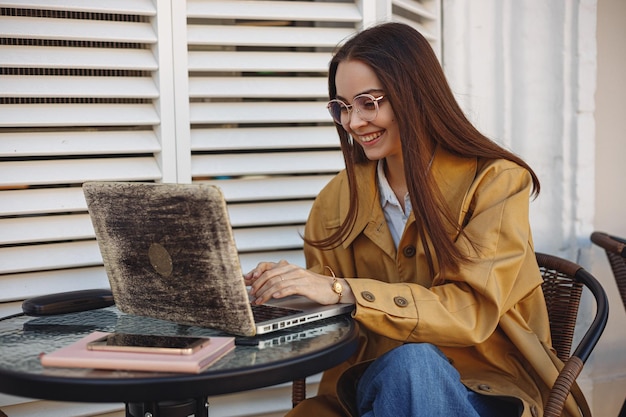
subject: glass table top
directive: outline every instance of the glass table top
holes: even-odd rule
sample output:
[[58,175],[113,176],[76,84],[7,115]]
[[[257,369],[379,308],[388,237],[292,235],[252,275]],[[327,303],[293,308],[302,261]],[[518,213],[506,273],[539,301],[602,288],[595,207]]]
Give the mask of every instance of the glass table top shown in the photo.
[[113,307],[101,309],[63,315],[36,317],[22,316],[0,319],[0,392],[25,397],[66,401],[97,402],[137,402],[175,400],[232,393],[269,386],[304,378],[335,366],[349,358],[356,349],[358,342],[358,329],[350,315],[340,316],[283,330],[254,338],[236,338],[236,348],[202,372],[195,374],[78,368],[42,367],[39,355],[67,346],[95,331],[168,335],[227,336],[224,332],[149,318],[125,314]]
[[[40,353],[48,353],[74,342],[94,331],[116,332],[166,335],[209,336],[227,336],[226,333],[205,328],[178,324],[161,320],[124,314],[113,307],[102,309],[54,316],[34,317],[22,316],[0,321],[0,371],[5,370],[24,373],[41,374],[81,378],[98,374],[98,377],[114,378],[138,376],[145,377],[145,372],[113,371],[43,367],[39,359]],[[210,372],[247,367],[261,366],[309,354],[339,342],[353,331],[352,319],[347,316],[335,317],[253,338],[236,338],[237,348],[205,371]]]

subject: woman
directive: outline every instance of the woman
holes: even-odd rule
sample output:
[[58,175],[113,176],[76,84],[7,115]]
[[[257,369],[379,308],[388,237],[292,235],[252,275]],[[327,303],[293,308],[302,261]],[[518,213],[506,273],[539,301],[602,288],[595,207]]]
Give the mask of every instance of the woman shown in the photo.
[[[430,45],[417,31],[403,24],[385,23],[361,32],[340,47],[330,62],[328,107],[337,127],[346,166],[320,193],[313,206],[305,230],[306,269],[285,262],[260,264],[245,276],[257,303],[298,293],[322,304],[342,302],[355,303],[354,317],[361,327],[359,351],[347,362],[325,373],[317,396],[298,405],[290,416],[345,415],[351,405],[357,408],[352,413],[367,416],[539,416],[560,364],[551,348],[547,312],[541,288],[542,279],[536,262],[528,216],[530,196],[539,194],[540,184],[534,172],[523,160],[485,137],[467,120],[453,96]],[[341,374],[359,377],[355,405],[341,396],[348,409],[337,399],[337,382]],[[575,402],[570,398],[567,415],[579,415]],[[341,381],[339,391],[351,391]]]

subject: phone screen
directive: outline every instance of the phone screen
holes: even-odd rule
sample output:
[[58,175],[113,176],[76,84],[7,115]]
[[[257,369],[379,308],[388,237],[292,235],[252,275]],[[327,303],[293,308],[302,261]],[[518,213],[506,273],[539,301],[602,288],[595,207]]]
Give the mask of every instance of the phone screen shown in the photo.
[[91,350],[118,351],[133,352],[156,353],[183,354],[190,354],[204,346],[209,342],[210,338],[200,337],[176,336],[146,335],[122,333],[113,333],[104,337],[88,343],[87,348]]

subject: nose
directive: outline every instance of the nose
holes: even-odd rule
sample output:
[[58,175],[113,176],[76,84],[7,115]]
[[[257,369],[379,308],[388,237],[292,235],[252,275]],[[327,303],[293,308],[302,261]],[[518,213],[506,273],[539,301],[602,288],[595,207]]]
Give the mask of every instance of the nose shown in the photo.
[[359,127],[367,124],[369,122],[362,119],[361,116],[357,110],[353,108],[351,112],[349,112],[348,117],[349,117],[348,124],[351,130],[354,130]]

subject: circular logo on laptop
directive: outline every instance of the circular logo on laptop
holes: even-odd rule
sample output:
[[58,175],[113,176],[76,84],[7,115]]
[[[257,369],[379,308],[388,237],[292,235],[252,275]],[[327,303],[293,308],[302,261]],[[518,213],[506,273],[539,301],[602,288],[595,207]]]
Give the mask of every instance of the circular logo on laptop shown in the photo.
[[149,248],[148,252],[148,256],[151,264],[154,270],[159,274],[164,277],[168,277],[172,274],[173,270],[173,264],[172,259],[170,255],[166,249],[161,245],[157,243],[152,243]]

